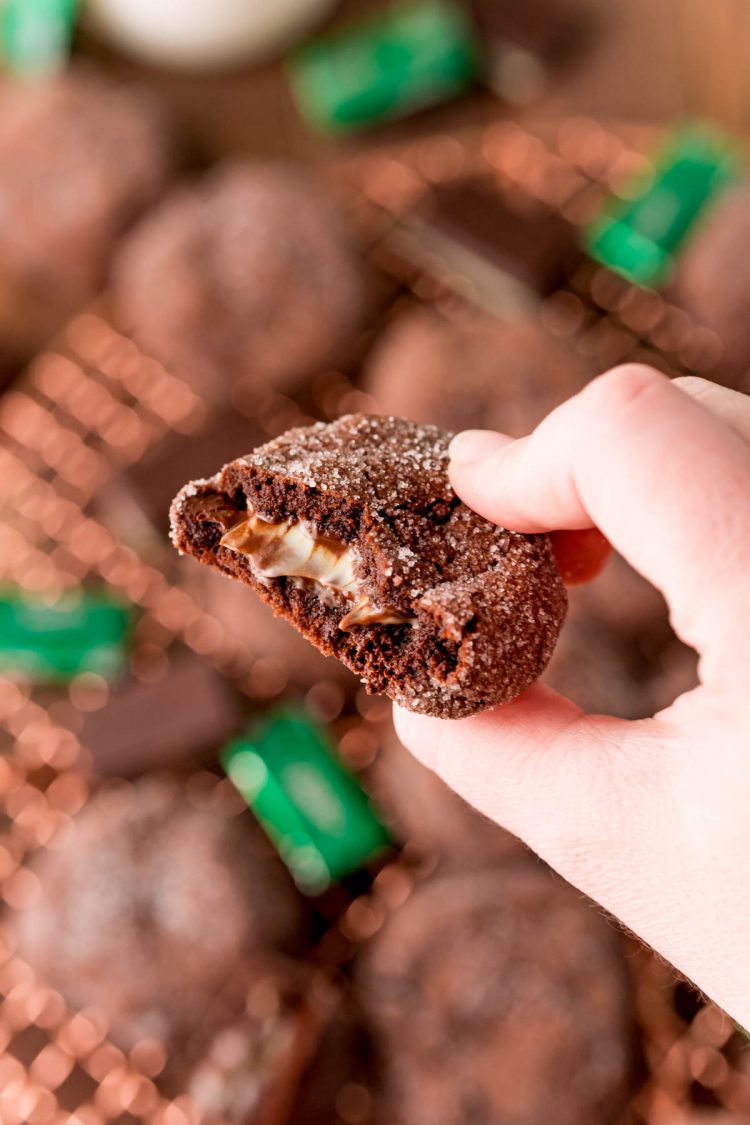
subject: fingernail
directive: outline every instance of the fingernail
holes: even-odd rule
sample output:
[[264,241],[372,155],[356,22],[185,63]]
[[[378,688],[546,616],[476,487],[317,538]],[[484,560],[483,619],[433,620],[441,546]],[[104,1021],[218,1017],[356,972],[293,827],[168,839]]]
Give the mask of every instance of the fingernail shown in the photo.
[[455,435],[451,441],[448,450],[451,461],[455,464],[468,464],[480,461],[515,440],[507,435],[485,430],[468,430]]

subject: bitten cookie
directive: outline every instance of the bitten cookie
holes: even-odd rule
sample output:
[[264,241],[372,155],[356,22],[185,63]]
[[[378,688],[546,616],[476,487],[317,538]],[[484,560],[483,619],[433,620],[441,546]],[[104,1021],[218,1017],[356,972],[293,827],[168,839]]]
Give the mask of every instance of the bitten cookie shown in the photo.
[[212,479],[189,483],[174,500],[170,514],[174,546],[210,566],[244,582],[326,654],[333,654],[358,674],[371,693],[383,692],[407,709],[446,718],[460,718],[515,697],[538,677],[551,656],[565,613],[566,595],[546,537],[513,533],[491,524],[462,504],[450,487],[447,475],[449,432],[396,418],[350,414],[333,423],[292,430],[227,466]]

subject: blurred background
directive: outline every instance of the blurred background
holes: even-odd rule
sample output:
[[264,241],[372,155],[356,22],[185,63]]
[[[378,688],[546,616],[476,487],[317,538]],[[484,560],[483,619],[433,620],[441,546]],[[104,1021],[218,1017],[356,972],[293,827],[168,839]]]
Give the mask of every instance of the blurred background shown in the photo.
[[[750,1057],[744,1032],[508,835],[472,811],[397,745],[387,700],[368,696],[344,666],[322,656],[240,586],[175,553],[168,540],[168,506],[179,487],[290,428],[356,411],[397,413],[453,429],[481,425],[521,434],[607,366],[632,359],[750,389],[750,193],[747,188],[750,16],[741,0],[528,0],[349,0],[0,0],[0,1121],[5,1125],[558,1125],[732,1125],[750,1120]],[[696,684],[695,655],[674,637],[662,597],[616,556],[591,586],[571,589],[568,622],[545,678],[588,709],[637,719]]]

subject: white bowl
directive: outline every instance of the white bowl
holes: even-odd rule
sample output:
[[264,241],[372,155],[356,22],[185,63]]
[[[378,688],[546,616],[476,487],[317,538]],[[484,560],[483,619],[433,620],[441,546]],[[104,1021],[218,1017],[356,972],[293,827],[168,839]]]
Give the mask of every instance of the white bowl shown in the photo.
[[194,70],[230,67],[263,59],[304,35],[335,6],[336,0],[86,0],[85,17],[87,25],[122,51],[150,63]]

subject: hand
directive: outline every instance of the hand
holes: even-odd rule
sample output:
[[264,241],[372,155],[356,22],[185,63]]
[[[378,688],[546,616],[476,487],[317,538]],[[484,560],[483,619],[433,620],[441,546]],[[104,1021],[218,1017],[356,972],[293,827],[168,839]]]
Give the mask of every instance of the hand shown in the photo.
[[443,721],[398,711],[397,726],[405,745],[473,805],[523,839],[563,876],[601,904],[684,973],[745,1026],[750,1026],[750,398],[691,377],[670,382],[647,367],[626,366],[603,375],[548,416],[531,436],[517,440],[481,431],[459,435],[452,445],[451,480],[461,498],[488,519],[523,532],[598,527],[618,551],[666,596],[676,634],[700,654],[700,686],[652,718],[633,722],[584,713],[570,701],[538,683],[512,703],[461,721]]

